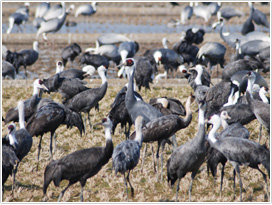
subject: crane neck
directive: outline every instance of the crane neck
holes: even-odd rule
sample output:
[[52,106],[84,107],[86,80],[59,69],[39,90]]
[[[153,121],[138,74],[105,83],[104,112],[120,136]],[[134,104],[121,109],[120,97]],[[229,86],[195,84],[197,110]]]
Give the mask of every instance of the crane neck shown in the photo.
[[220,36],[226,43],[226,39],[223,33],[224,23],[224,21],[220,23]]
[[202,85],[202,82],[201,77],[203,73],[203,67],[202,69],[198,69],[197,71],[197,75],[195,79],[196,86],[197,85]]
[[141,126],[137,126],[136,129],[136,136],[134,140],[138,142],[141,148],[143,139],[142,129]]
[[162,40],[162,44],[165,49],[168,49],[167,40],[168,39],[164,38]]
[[57,17],[60,19],[62,19],[66,17],[66,9],[65,2],[62,2],[62,12],[60,16]]
[[224,107],[229,105],[233,105],[233,99],[234,89],[232,86],[231,90],[230,95],[229,95],[227,103],[226,103],[223,105]]
[[226,120],[225,119],[221,119],[221,123],[224,130],[225,129],[229,126]]
[[93,11],[96,12],[96,2],[92,2]]
[[107,83],[107,79],[104,71],[99,71],[99,73],[98,71],[99,75],[102,80],[102,85],[105,83]]
[[253,88],[253,86],[255,82],[256,77],[254,76],[248,79],[248,80],[246,92],[247,90],[249,92],[251,97],[253,98],[252,92]]
[[186,126],[188,126],[190,123],[192,119],[192,113],[190,105],[191,107],[191,96],[189,97],[188,98],[185,105],[186,115],[184,119],[185,125]]
[[24,107],[24,103],[23,101],[19,101],[18,104],[19,121],[20,129],[25,129],[25,125],[24,122],[25,118]]
[[39,90],[38,86],[34,84],[33,89],[33,94],[31,95],[35,96],[33,95],[38,95],[39,94]]
[[218,121],[217,122],[213,124],[213,126],[208,135],[208,140],[213,144],[217,142],[217,139],[215,138],[215,134],[218,129],[219,129],[220,125],[220,120]]
[[111,127],[105,127],[105,135],[106,141],[112,141],[111,134]]
[[15,146],[18,145],[18,142],[15,135],[16,130],[14,127],[14,130],[10,133],[8,135],[9,140],[9,144],[13,146],[13,147],[17,147]]

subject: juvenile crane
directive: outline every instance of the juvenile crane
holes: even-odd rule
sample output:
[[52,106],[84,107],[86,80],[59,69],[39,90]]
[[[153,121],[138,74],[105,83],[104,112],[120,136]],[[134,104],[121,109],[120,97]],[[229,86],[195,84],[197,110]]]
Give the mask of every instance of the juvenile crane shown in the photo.
[[43,186],[44,200],[47,198],[46,195],[47,188],[52,180],[57,188],[62,180],[69,180],[69,184],[60,194],[58,201],[59,202],[63,196],[66,190],[72,185],[79,181],[81,185],[80,201],[83,202],[83,189],[86,183],[87,179],[92,177],[98,173],[104,165],[108,163],[109,159],[112,157],[113,149],[113,145],[111,135],[111,131],[112,123],[109,118],[104,118],[101,123],[96,123],[104,126],[105,130],[106,146],[104,147],[94,147],[86,149],[79,150],[72,153],[58,160],[53,160],[49,163],[45,169],[44,176],[44,184]]
[[[135,121],[135,124],[136,136],[134,140],[127,140],[118,144],[114,150],[112,155],[113,163],[113,167],[116,175],[118,171],[119,172],[124,175],[124,182],[126,187],[127,201],[129,201],[128,197],[128,193],[127,180],[131,188],[131,194],[133,198],[134,192],[134,188],[133,188],[129,179],[129,175],[131,170],[137,165],[140,157],[140,150],[142,145],[143,137],[142,132],[143,118],[142,116],[138,116]],[[128,171],[127,178],[124,174]]]

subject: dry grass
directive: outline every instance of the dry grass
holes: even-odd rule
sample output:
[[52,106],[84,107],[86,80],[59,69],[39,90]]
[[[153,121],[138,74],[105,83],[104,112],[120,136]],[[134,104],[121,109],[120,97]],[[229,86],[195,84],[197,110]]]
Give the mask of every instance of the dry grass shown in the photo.
[[[42,148],[38,171],[36,171],[37,159],[37,149],[39,137],[34,137],[33,145],[31,151],[23,160],[20,164],[17,174],[18,187],[12,196],[11,187],[12,182],[10,177],[5,184],[5,192],[3,198],[3,202],[40,202],[43,197],[42,191],[44,170],[49,161],[49,133],[43,136]],[[166,146],[164,157],[164,179],[163,183],[157,183],[156,180],[157,175],[153,169],[151,150],[149,143],[143,174],[140,170],[141,158],[138,165],[131,173],[131,181],[135,189],[135,194],[134,198],[129,200],[136,202],[148,202],[171,201],[175,199],[175,188],[171,189],[167,183],[166,174],[166,161],[170,156],[172,151],[172,147]],[[84,201],[93,202],[121,202],[126,200],[126,196],[123,181],[123,177],[119,174],[115,175],[112,171],[112,159],[100,171],[97,175],[89,179],[86,184],[84,191]],[[206,166],[205,162],[201,167],[193,183],[192,202],[228,202],[239,201],[239,186],[236,181],[236,199],[233,201],[233,190],[232,169],[231,165],[227,163],[225,172],[222,199],[219,194],[220,178],[219,176],[215,187],[213,187],[213,179],[211,175],[207,177]],[[76,150],[96,146],[105,146],[104,129],[100,128],[96,128],[92,130],[88,127],[84,136],[80,137],[78,130],[75,128],[67,131],[66,126],[62,126],[57,129],[57,149],[54,155],[54,159],[58,159]],[[243,195],[243,200],[247,202],[267,202],[264,198],[265,192],[263,179],[261,174],[257,171],[247,167],[241,167],[241,174],[244,188]],[[186,84],[172,84],[170,79],[160,84],[154,84],[150,91],[142,91],[141,94],[146,102],[152,97],[164,96],[175,97],[185,103],[187,96],[193,90]],[[20,89],[12,85],[3,87],[2,100],[2,115],[5,116],[7,110],[11,107],[16,106],[18,100],[29,98],[33,92],[29,82]],[[109,111],[114,97],[121,87],[126,82],[121,80],[117,87],[111,80],[105,97],[100,104],[100,112],[91,111],[91,119],[92,123],[100,121]],[[193,122],[185,129],[178,132],[177,136],[178,146],[184,143],[189,139],[194,137],[197,131],[197,113],[193,113]],[[80,186],[78,182],[67,190],[62,200],[66,202],[79,202]],[[179,201],[184,202],[188,201],[188,189],[190,181],[190,174],[187,174],[180,182]],[[55,187],[52,182],[48,188],[47,196],[49,197],[49,202],[56,202],[58,198],[60,191],[67,185],[67,181],[62,181],[60,187]],[[247,126],[251,134],[251,139],[258,140],[258,123],[256,119]],[[115,146],[126,138],[118,126],[114,136],[112,136],[114,145]],[[7,125],[2,124],[3,135],[7,133]],[[267,136],[264,130],[261,144],[265,143]],[[60,101],[60,94],[55,94],[52,98],[57,101]],[[193,110],[197,109],[196,103],[193,103]],[[157,143],[152,144],[156,151]],[[221,169],[219,165],[218,175]]]

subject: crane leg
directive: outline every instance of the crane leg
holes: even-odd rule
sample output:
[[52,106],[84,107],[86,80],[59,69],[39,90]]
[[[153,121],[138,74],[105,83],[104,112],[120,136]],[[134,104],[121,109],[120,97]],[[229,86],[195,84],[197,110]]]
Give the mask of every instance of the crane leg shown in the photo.
[[163,154],[166,142],[167,141],[163,141],[162,143],[161,156],[161,184],[163,181]]
[[131,183],[130,182],[129,176],[130,172],[130,171],[129,169],[127,177],[127,181],[128,181],[131,188],[131,197],[135,196],[134,195],[134,188],[133,188]]
[[155,162],[154,151],[153,144],[151,144],[152,158],[153,160],[154,170],[155,174],[157,172]]
[[143,172],[143,167],[145,159],[145,157],[147,149],[147,145],[145,142],[145,146],[142,159],[141,172],[142,174]]
[[12,191],[12,195],[14,191],[14,190],[16,186],[16,178],[15,180],[17,171],[19,165],[19,161],[16,165],[15,169],[13,169],[13,178]]
[[175,202],[177,202],[178,194],[180,188],[179,187],[180,181],[181,179],[179,177],[177,184],[176,191],[176,195]]
[[82,182],[80,182],[81,186],[81,192],[80,197],[80,201],[83,202],[83,190],[86,183],[86,180]]
[[234,168],[233,173],[233,188],[234,194],[233,198],[235,201],[235,180],[236,172]]
[[234,168],[237,173],[239,178],[240,190],[240,200],[242,203],[242,183],[240,173],[240,169],[238,164],[234,162],[231,164],[235,167]]
[[157,169],[158,173],[157,174],[157,182],[159,182],[159,152],[161,144],[161,141],[158,141],[158,147],[156,155]]
[[127,200],[128,201],[129,201],[128,194],[128,189],[126,180],[125,173],[123,174],[124,176],[124,183],[126,188]]
[[262,124],[260,124],[259,133],[259,144],[262,136]]
[[189,188],[189,202],[191,202],[191,197],[192,187],[193,181],[196,175],[197,171],[196,172],[192,172],[190,185]]
[[264,179],[266,187],[266,192],[265,199],[268,199],[269,194],[268,189],[267,179],[266,174],[259,169],[259,166],[258,169],[257,167],[258,171],[260,171]]
[[41,135],[38,147],[38,154],[37,159],[39,162],[39,159],[41,147],[42,136]]
[[55,132],[53,132],[52,134],[51,132],[50,143],[50,151],[51,159],[53,159],[52,147],[53,137],[55,134]]
[[69,182],[68,186],[62,191],[61,191],[60,195],[58,199],[58,202],[60,202],[65,192],[72,184]]
[[89,111],[87,115],[88,118],[90,129],[92,129],[91,120],[90,121],[90,116]]
[[172,139],[173,151],[177,148],[177,146],[176,135],[174,135],[176,134],[172,135]]
[[224,170],[225,164],[223,164],[222,167],[221,174],[221,178],[220,191],[220,196],[222,199],[222,189],[224,174]]

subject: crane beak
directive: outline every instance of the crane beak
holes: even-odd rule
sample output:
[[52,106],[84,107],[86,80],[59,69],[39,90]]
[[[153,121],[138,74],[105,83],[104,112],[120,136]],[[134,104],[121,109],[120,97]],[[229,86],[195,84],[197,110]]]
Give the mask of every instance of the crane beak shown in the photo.
[[46,90],[47,92],[49,90],[46,86],[42,84],[42,86],[41,84],[42,88]]
[[231,119],[231,118],[227,113],[226,117],[227,119]]
[[126,65],[126,62],[120,64],[116,67],[119,68],[123,66]]
[[101,121],[100,123],[97,123],[93,124],[93,126],[102,125]]
[[248,74],[242,77],[244,78],[241,79],[247,79],[248,78]]

